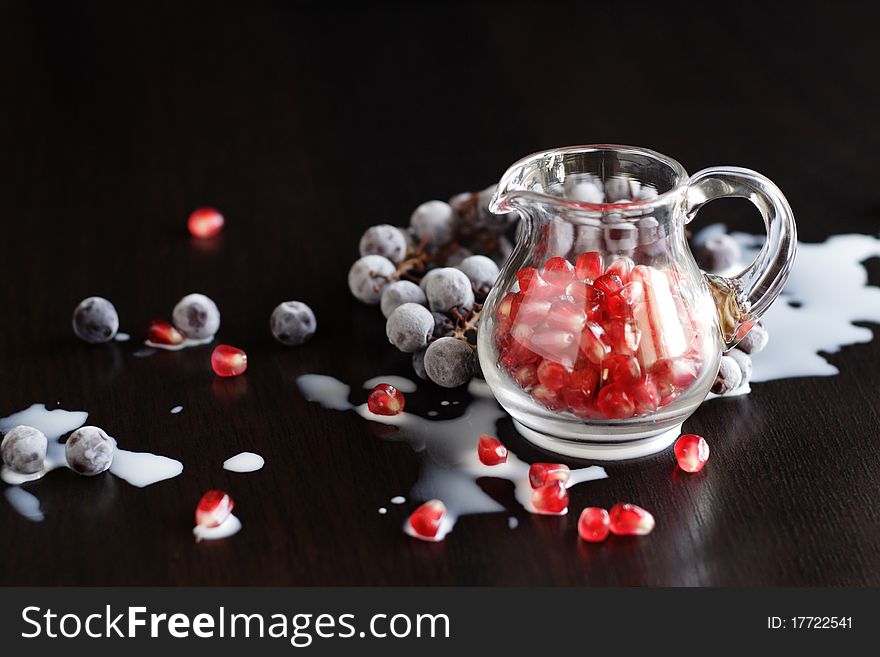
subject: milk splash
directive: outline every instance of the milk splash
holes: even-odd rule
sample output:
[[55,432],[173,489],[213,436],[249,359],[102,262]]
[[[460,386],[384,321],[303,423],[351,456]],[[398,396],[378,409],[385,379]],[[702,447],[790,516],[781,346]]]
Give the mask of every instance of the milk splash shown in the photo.
[[[371,413],[365,404],[354,406],[348,400],[349,386],[332,377],[311,374],[298,377],[297,384],[305,399],[335,410],[352,410],[365,419],[398,428],[390,439],[406,442],[424,457],[420,475],[409,494],[410,499],[420,502],[437,498],[447,507],[447,514],[435,540],[441,540],[452,528],[459,517],[472,514],[505,512],[505,508],[482,490],[476,480],[485,477],[506,479],[514,483],[516,500],[528,511],[534,513],[528,476],[529,465],[510,452],[506,463],[494,466],[486,466],[480,462],[477,453],[477,441],[480,434],[496,435],[496,422],[507,415],[494,399],[485,383],[474,379],[467,390],[474,398],[460,417],[448,420],[431,420],[405,412],[395,416],[382,416]],[[597,466],[572,470],[567,486],[607,477],[605,470]],[[403,531],[411,533],[407,522]]]
[[[864,262],[873,257],[880,257],[880,240],[876,236],[857,234],[842,234],[832,236],[822,243],[799,242],[797,254],[788,280],[779,298],[768,310],[762,320],[771,338],[764,350],[754,356],[752,383],[796,377],[837,375],[840,371],[819,353],[832,354],[849,345],[870,342],[874,336],[872,329],[854,325],[854,321],[880,323],[880,287],[870,286]],[[731,236],[741,245],[745,262],[751,262],[762,246],[765,237],[735,231]],[[726,232],[723,224],[715,224],[705,228],[693,238],[697,244],[712,235]]]
[[[60,408],[48,410],[44,404],[34,404],[27,408],[0,419],[0,433],[5,433],[17,425],[31,426],[41,430],[49,442],[43,470],[32,475],[21,475],[4,466],[0,472],[0,478],[11,487],[4,491],[5,497],[18,512],[31,520],[42,519],[38,499],[31,493],[15,488],[21,484],[39,479],[56,468],[67,467],[64,444],[58,441],[62,436],[83,426],[88,418],[88,411],[70,411]],[[144,487],[178,475],[183,471],[183,464],[173,459],[146,452],[135,452],[116,448],[109,472],[136,487]]]

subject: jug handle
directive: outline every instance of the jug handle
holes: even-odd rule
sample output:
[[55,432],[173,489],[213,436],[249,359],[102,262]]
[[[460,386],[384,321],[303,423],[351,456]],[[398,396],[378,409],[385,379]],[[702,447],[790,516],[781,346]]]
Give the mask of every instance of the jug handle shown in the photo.
[[707,274],[708,283],[713,295],[720,318],[722,334],[727,350],[732,349],[750,330],[780,293],[789,275],[795,256],[797,241],[795,221],[789,204],[777,186],[764,176],[752,170],[736,167],[711,167],[698,172],[690,178],[685,201],[686,222],[690,222],[704,204],[719,198],[745,198],[752,202],[762,215],[767,233],[767,239],[754,261],[744,270],[734,277],[725,277]]

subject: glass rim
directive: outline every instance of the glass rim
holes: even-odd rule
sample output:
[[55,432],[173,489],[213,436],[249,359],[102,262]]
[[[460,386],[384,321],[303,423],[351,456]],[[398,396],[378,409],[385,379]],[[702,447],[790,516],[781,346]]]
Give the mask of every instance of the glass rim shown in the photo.
[[[507,169],[500,180],[489,206],[489,210],[496,214],[503,214],[515,210],[519,204],[511,202],[519,198],[576,210],[606,213],[616,209],[621,210],[638,211],[647,210],[667,205],[671,198],[679,196],[689,182],[689,175],[683,166],[675,159],[648,148],[616,144],[603,144],[578,145],[558,148],[533,153],[519,160]],[[544,161],[544,167],[553,167],[555,159],[574,154],[598,153],[596,152],[611,152],[638,155],[654,161],[672,172],[674,183],[669,189],[653,198],[610,203],[589,203],[526,189],[511,189],[510,185],[521,171]]]

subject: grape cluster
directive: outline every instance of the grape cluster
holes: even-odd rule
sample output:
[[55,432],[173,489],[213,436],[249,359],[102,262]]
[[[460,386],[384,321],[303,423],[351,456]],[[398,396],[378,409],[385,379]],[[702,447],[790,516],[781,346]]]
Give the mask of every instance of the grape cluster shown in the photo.
[[512,246],[506,234],[518,218],[517,212],[495,216],[487,207],[496,188],[492,186],[481,191],[456,195],[447,202],[434,200],[422,204],[412,213],[408,227],[397,227],[387,224],[372,226],[365,231],[359,243],[360,258],[352,265],[348,275],[349,288],[355,298],[366,304],[379,304],[386,321],[386,334],[390,343],[402,352],[412,354],[413,369],[418,376],[445,387],[456,387],[467,383],[479,370],[476,354],[476,334],[482,305],[499,274],[499,266],[511,252]]

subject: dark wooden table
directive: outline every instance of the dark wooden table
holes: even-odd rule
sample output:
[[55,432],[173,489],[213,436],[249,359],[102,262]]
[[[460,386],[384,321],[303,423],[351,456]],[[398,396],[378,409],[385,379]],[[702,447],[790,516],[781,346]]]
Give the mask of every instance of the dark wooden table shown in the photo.
[[[672,15],[663,3],[447,6],[418,3],[348,12],[320,2],[299,10],[292,4],[44,3],[5,5],[0,14],[0,213],[2,261],[0,292],[0,415],[40,402],[85,411],[132,449],[153,451],[183,460],[184,475],[140,491],[109,475],[89,480],[64,470],[29,488],[40,497],[46,521],[30,523],[0,501],[0,584],[201,584],[310,585],[377,584],[629,585],[880,585],[879,342],[850,347],[830,357],[841,375],[758,384],[750,397],[705,404],[685,427],[712,438],[712,463],[700,477],[675,477],[670,455],[608,467],[610,479],[572,489],[572,507],[632,500],[654,510],[659,526],[649,539],[588,546],[575,539],[576,514],[561,520],[530,516],[515,506],[510,484],[486,481],[485,487],[521,519],[511,532],[505,514],[465,517],[443,545],[417,544],[398,530],[408,505],[379,516],[375,510],[416,481],[420,459],[406,445],[373,438],[360,417],[324,410],[301,399],[293,380],[301,373],[326,372],[354,384],[380,372],[409,373],[408,360],[386,343],[379,310],[360,305],[349,296],[345,278],[363,228],[379,222],[404,223],[419,202],[491,184],[514,159],[543,147],[603,141],[644,145],[677,157],[690,170],[727,163],[757,168],[779,184],[795,208],[802,239],[816,242],[835,232],[878,232],[878,98],[876,10],[848,5],[714,9],[711,3]],[[140,338],[149,319],[169,313],[179,296],[197,289],[215,298],[224,314],[220,340],[247,348],[251,369],[239,380],[217,381],[208,366],[210,347],[138,360],[131,343],[89,347],[72,337],[69,314],[81,298],[96,293],[114,300],[125,330]],[[194,503],[209,486],[232,491],[246,529],[230,540],[196,546],[190,533]],[[286,350],[272,341],[266,324],[273,305],[287,298],[305,299],[318,313],[320,331],[306,347]],[[229,223],[221,238],[206,246],[191,241],[183,228],[187,214],[201,204],[221,208]],[[728,201],[705,209],[701,222],[723,219],[758,231],[758,217],[747,205]],[[235,475],[220,469],[223,459],[246,448],[264,454],[268,465],[256,475]],[[543,456],[516,438],[508,419],[499,433],[522,458],[535,461]],[[880,267],[872,261],[871,280],[880,284]]]

